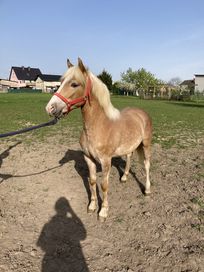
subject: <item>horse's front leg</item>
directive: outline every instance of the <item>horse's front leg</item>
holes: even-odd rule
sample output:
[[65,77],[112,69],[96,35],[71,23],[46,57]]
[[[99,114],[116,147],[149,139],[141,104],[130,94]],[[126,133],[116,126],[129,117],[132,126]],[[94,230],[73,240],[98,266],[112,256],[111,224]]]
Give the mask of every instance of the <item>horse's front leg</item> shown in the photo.
[[93,212],[96,210],[96,202],[97,198],[96,189],[96,165],[94,161],[85,155],[84,156],[84,157],[89,169],[89,182],[91,193],[91,200],[88,206],[88,212],[92,213]]
[[102,222],[103,221],[107,218],[108,214],[108,190],[109,178],[111,166],[111,158],[107,158],[109,159],[102,159],[101,162],[102,167],[103,179],[101,185],[102,190],[103,194],[103,198],[102,207],[99,213],[99,218]]

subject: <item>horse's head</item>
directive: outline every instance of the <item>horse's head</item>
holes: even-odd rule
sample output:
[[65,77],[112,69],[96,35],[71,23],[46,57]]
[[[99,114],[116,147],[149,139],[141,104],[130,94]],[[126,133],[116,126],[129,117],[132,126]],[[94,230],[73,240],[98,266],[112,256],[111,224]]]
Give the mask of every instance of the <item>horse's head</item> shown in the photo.
[[90,79],[88,75],[88,72],[83,63],[79,57],[77,66],[73,66],[69,60],[67,60],[67,64],[68,68],[67,72],[63,75],[62,79],[62,83],[57,91],[50,100],[47,105],[46,108],[47,113],[51,116],[55,116],[55,117],[59,118],[68,113],[73,109],[81,106],[85,104],[87,99],[90,95],[91,83]]

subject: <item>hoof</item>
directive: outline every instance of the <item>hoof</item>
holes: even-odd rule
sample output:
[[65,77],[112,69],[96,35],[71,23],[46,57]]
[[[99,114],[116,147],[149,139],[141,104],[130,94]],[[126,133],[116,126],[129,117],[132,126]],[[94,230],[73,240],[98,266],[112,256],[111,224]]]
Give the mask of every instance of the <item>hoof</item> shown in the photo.
[[96,210],[96,205],[95,201],[91,201],[91,202],[88,207],[87,212],[90,214],[95,212]]
[[120,180],[122,184],[123,183],[126,183],[127,181],[127,177],[124,175],[123,175]]
[[108,215],[108,207],[102,207],[100,212],[99,213],[99,218],[100,222],[104,222],[106,219]]
[[92,214],[97,210],[95,209],[93,210],[88,208],[87,211],[88,214]]
[[101,223],[104,223],[105,222],[107,218],[105,217],[103,217],[99,215],[98,218]]
[[145,196],[149,196],[151,193],[151,191],[149,190],[145,190]]

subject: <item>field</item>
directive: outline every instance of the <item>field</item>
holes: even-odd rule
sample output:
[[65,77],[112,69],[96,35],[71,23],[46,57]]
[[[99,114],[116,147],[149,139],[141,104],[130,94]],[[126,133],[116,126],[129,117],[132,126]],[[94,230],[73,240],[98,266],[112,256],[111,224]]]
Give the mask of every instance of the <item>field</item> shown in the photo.
[[[143,168],[138,164],[136,156],[132,160],[131,172],[127,183],[123,184],[119,181],[124,165],[124,158],[113,158],[109,192],[110,212],[109,218],[102,224],[97,219],[97,214],[88,215],[86,210],[90,195],[87,178],[88,172],[78,142],[82,125],[80,111],[76,110],[56,125],[13,137],[1,139],[0,146],[0,245],[0,271],[5,272],[14,271],[18,272],[91,271],[99,272],[106,271],[122,272],[129,271],[204,271],[204,133],[204,102],[146,101],[131,97],[112,96],[112,103],[118,108],[133,106],[145,109],[152,117],[154,129],[151,175],[152,187],[152,195],[146,198],[142,192],[145,178]],[[47,94],[0,94],[0,133],[2,133],[45,122],[49,119],[45,111],[45,106],[51,95]],[[98,168],[99,185],[101,177],[100,166]],[[99,196],[99,206],[102,201]]]

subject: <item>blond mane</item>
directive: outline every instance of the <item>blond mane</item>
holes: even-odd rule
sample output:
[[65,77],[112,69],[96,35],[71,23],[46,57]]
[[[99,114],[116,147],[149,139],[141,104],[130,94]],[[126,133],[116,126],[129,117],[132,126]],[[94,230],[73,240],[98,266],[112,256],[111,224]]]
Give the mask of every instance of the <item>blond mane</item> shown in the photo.
[[89,74],[93,84],[92,91],[93,95],[96,97],[101,107],[103,108],[106,115],[109,119],[115,120],[119,118],[120,116],[120,111],[113,106],[110,99],[110,94],[108,89],[104,83],[92,73],[90,71]]
[[[103,108],[106,115],[109,119],[114,120],[118,119],[120,116],[120,111],[113,106],[110,99],[110,94],[108,89],[104,83],[92,73],[89,71],[87,71],[92,81],[92,92],[98,101],[101,107]],[[85,81],[84,76],[79,67],[75,66],[69,68],[61,78],[62,82],[62,86],[63,85],[68,81],[73,78],[74,78],[82,84],[82,86],[85,86]]]

